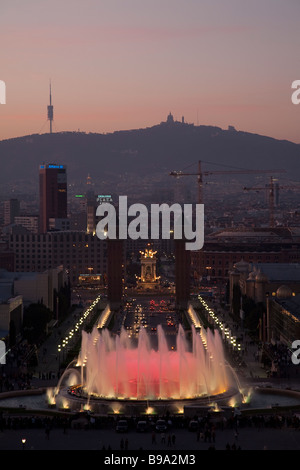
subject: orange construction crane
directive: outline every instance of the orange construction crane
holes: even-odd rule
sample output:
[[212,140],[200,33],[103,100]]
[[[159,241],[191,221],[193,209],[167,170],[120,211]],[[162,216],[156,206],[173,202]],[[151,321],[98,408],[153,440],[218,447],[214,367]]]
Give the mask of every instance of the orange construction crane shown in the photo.
[[274,170],[250,170],[244,169],[230,170],[202,171],[201,165],[201,161],[198,161],[198,173],[184,173],[180,171],[173,171],[169,174],[178,178],[184,176],[198,175],[198,200],[199,204],[203,203],[202,184],[203,186],[203,176],[213,175],[236,174],[252,174],[275,173],[284,173],[287,171],[282,169]]

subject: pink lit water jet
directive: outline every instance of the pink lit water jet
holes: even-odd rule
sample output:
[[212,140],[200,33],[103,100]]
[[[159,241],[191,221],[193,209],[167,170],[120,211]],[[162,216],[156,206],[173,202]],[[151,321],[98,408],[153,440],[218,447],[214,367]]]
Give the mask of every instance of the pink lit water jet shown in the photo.
[[192,330],[192,342],[190,346],[181,325],[179,328],[176,340],[176,350],[169,350],[164,332],[160,325],[157,329],[158,341],[158,349],[153,349],[150,344],[150,338],[145,329],[140,330],[137,346],[133,344],[126,331],[122,330],[120,336],[112,336],[107,329],[99,331],[96,327],[91,333],[83,332],[81,350],[78,360],[81,370],[81,375],[84,392],[89,396],[105,398],[140,400],[163,400],[193,398],[224,393],[229,387],[225,364],[222,341],[218,332],[201,330],[201,335],[197,333],[195,329]]

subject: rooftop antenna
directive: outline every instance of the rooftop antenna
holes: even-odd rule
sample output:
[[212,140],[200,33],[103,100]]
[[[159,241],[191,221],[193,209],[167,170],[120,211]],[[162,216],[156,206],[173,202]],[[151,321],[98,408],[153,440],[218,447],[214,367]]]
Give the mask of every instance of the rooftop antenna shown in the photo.
[[51,85],[51,79],[50,82],[50,106],[49,104],[47,108],[48,112],[48,119],[50,122],[50,134],[52,134],[52,130],[53,114],[53,107],[52,102]]

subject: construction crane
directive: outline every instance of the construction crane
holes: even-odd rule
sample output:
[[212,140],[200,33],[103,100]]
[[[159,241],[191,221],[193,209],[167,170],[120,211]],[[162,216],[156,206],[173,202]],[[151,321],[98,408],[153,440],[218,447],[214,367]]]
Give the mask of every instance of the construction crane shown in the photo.
[[248,174],[279,173],[285,173],[285,170],[281,169],[275,170],[250,170],[244,169],[230,170],[202,171],[201,162],[202,161],[198,161],[198,173],[184,173],[180,171],[172,171],[169,175],[174,177],[179,178],[183,176],[190,176],[197,175],[198,179],[198,200],[199,204],[203,203],[202,184],[203,186],[203,176],[213,175],[236,174]]
[[279,189],[300,189],[300,186],[292,186],[288,185],[284,186],[275,185],[275,181],[276,181],[273,176],[272,177],[271,175],[269,184],[268,184],[264,187],[244,187],[244,191],[250,191],[252,190],[257,192],[262,190],[266,191],[267,189],[269,196],[269,224],[271,228],[274,228],[275,224],[274,212],[275,208],[275,190],[279,191]]

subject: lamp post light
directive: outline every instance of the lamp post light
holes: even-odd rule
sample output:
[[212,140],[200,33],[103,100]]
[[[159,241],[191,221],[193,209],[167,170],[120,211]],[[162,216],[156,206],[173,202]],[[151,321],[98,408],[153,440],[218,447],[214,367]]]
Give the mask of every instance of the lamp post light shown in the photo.
[[22,442],[21,440],[22,444],[22,450],[26,449],[25,448],[26,440],[26,438],[22,438]]
[[61,355],[61,345],[58,345],[58,371],[60,371]]

